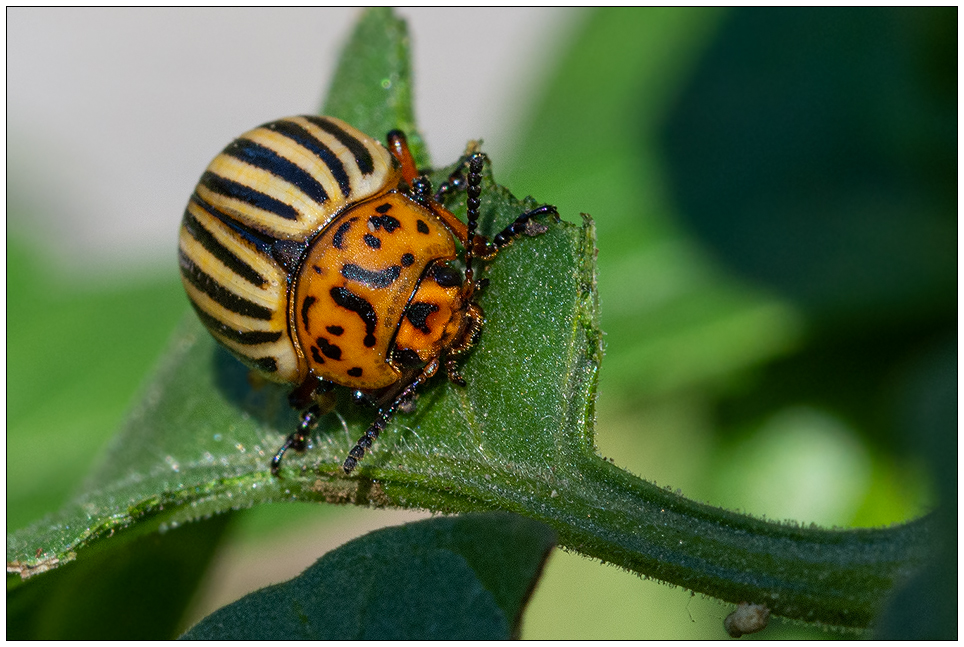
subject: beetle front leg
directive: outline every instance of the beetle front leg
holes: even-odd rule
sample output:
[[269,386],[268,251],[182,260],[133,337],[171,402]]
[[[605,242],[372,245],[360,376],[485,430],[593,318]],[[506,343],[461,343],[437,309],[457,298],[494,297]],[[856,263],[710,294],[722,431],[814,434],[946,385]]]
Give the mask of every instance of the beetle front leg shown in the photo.
[[346,475],[351,473],[355,468],[358,462],[364,457],[366,450],[370,449],[374,442],[402,404],[410,400],[413,396],[416,390],[436,373],[439,367],[438,358],[429,363],[413,381],[406,386],[394,397],[389,405],[380,410],[377,418],[369,427],[349,453],[343,464],[343,468]]

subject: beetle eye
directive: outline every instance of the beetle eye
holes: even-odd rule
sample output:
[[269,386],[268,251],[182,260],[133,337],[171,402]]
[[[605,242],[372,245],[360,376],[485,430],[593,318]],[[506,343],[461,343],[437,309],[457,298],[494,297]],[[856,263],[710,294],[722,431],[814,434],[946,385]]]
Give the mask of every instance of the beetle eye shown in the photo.
[[410,349],[395,349],[393,353],[393,358],[395,362],[405,367],[413,367],[421,364],[421,360],[416,352]]
[[460,272],[456,269],[447,265],[435,265],[433,272],[433,278],[441,287],[452,287],[461,286],[463,282],[463,278]]

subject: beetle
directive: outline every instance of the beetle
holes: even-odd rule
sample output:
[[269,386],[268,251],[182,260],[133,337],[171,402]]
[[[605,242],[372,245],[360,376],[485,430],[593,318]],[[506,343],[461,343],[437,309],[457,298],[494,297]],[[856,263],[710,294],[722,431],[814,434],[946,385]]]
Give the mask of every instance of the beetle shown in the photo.
[[[546,229],[532,219],[546,214],[558,219],[557,209],[547,204],[523,213],[490,240],[477,233],[484,154],[470,151],[434,194],[428,178],[418,171],[404,134],[396,129],[386,134],[387,147],[337,118],[320,116],[296,116],[267,123],[236,138],[213,160],[202,175],[184,211],[179,240],[180,273],[192,307],[214,338],[245,364],[266,379],[293,386],[288,402],[301,413],[299,424],[272,458],[271,471],[277,477],[286,450],[305,451],[309,434],[323,412],[324,395],[337,385],[349,388],[355,401],[375,404],[377,416],[343,461],[343,471],[349,475],[396,412],[411,405],[416,391],[442,367],[451,383],[464,386],[456,360],[479,341],[485,315],[475,299],[489,281],[476,279],[473,259],[489,260],[521,233],[539,234]],[[446,194],[465,190],[468,222],[464,223],[440,203]]]

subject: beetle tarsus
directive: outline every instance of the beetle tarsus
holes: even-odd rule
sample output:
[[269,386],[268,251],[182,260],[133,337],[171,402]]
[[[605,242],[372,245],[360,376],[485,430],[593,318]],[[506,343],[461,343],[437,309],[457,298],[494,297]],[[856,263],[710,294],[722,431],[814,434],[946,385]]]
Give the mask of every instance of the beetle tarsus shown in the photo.
[[280,467],[281,461],[284,455],[289,449],[293,449],[298,452],[302,452],[306,449],[308,436],[320,417],[320,405],[314,404],[307,409],[302,415],[301,421],[297,430],[288,436],[271,461],[271,473],[275,476],[280,477]]

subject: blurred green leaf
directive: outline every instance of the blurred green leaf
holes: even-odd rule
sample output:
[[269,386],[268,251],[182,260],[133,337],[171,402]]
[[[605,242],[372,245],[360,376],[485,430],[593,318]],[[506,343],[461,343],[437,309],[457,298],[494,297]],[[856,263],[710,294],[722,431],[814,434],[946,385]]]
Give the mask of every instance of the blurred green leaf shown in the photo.
[[956,73],[933,65],[938,60],[952,60],[956,49],[954,8],[747,8],[732,12],[683,93],[667,125],[664,137],[674,193],[689,225],[727,264],[756,282],[774,287],[803,307],[814,324],[897,326],[952,311],[956,286]]
[[16,315],[7,319],[7,369],[10,376],[7,385],[7,528],[19,528],[58,508],[69,498],[118,427],[139,384],[143,383],[185,308],[185,298],[178,280],[134,277],[126,282],[99,287],[92,281],[75,279],[63,268],[56,268],[13,231],[7,242],[7,308]]
[[110,541],[101,542],[84,551],[76,561],[21,586],[11,586],[11,580],[20,580],[19,576],[8,575],[6,634],[7,640],[148,640],[171,639],[184,629],[181,620],[206,572],[206,568],[229,522],[229,515],[221,515],[204,523],[194,523],[163,533],[143,533],[140,528],[120,533]]
[[203,619],[182,637],[189,639],[252,640],[302,639],[321,640],[374,640],[507,639],[518,635],[522,611],[554,543],[553,532],[538,522],[501,512],[429,520],[374,532],[329,553],[295,579],[257,591]]
[[801,333],[801,321],[790,305],[737,280],[703,251],[679,223],[658,144],[662,125],[706,38],[714,32],[723,14],[720,10],[619,8],[592,12],[564,54],[530,118],[520,129],[515,155],[505,163],[507,185],[541,196],[550,196],[563,213],[592,213],[598,233],[601,326],[607,333],[607,357],[603,379],[608,397],[630,396],[637,401],[697,387],[716,387],[735,374],[783,354],[797,344]]

